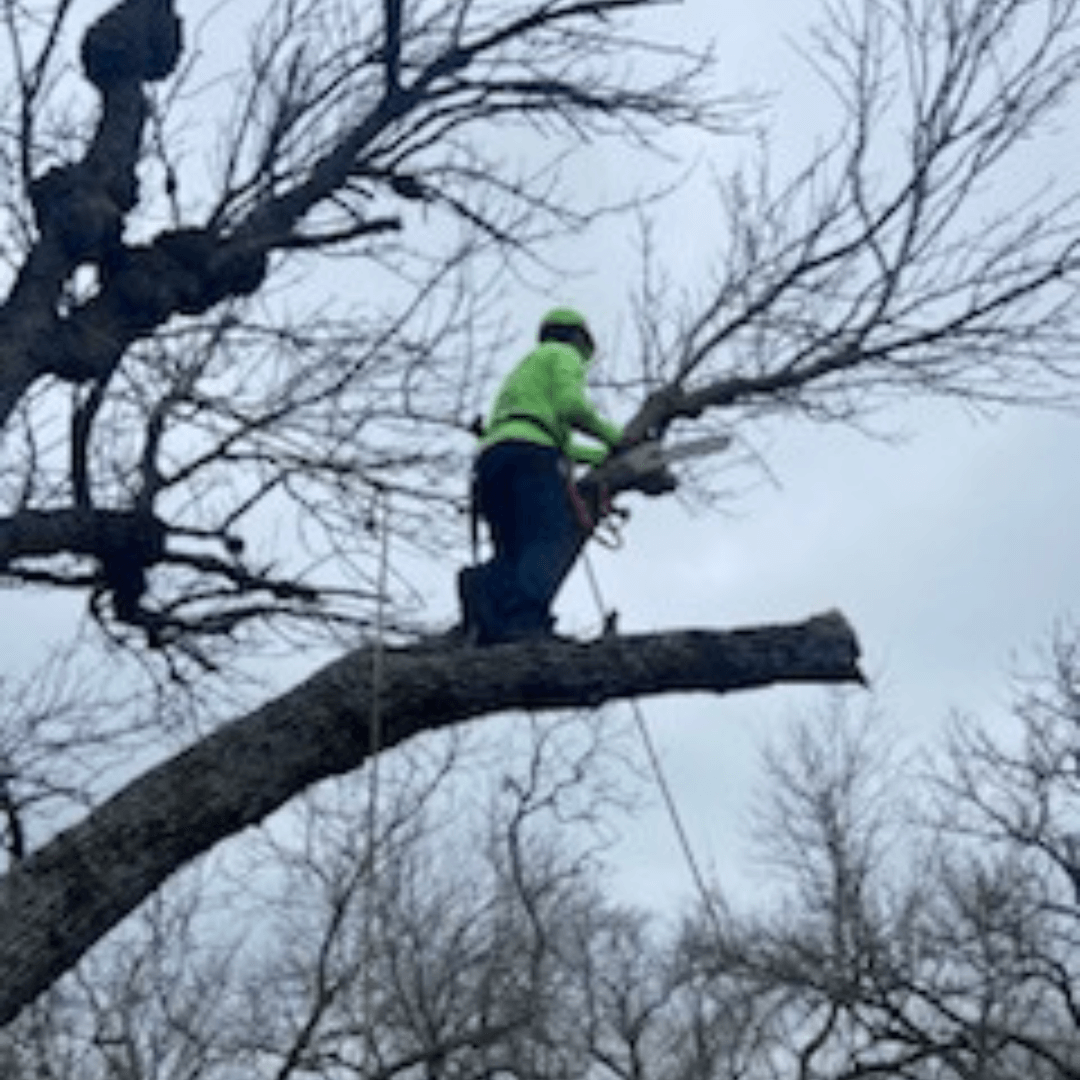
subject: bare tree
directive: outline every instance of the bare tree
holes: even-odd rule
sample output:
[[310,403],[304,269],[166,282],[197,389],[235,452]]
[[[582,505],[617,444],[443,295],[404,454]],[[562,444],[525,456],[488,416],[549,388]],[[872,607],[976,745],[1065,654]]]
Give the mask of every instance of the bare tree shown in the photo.
[[[38,20],[5,6],[12,89],[4,98],[7,295],[0,310],[0,414],[3,461],[0,564],[9,580],[84,591],[102,628],[189,678],[255,646],[258,627],[371,625],[385,602],[378,572],[383,499],[393,499],[397,533],[423,547],[459,489],[445,437],[466,427],[499,333],[480,319],[485,291],[556,231],[583,226],[601,207],[568,204],[550,153],[525,137],[538,132],[562,148],[602,139],[643,147],[680,124],[704,136],[730,133],[746,102],[716,96],[710,54],[651,45],[634,27],[657,0],[561,0],[504,5],[389,3],[358,16],[321,1],[275,5],[260,14],[208,183],[185,135],[210,99],[199,95],[197,50],[186,67],[183,27],[168,0],[124,0],[81,35],[81,77],[62,64],[70,7],[61,3]],[[791,180],[774,186],[766,169],[721,184],[723,258],[711,290],[689,296],[667,325],[649,327],[633,386],[644,399],[628,426],[631,437],[661,438],[672,424],[748,423],[794,413],[859,422],[895,393],[928,392],[978,402],[1074,401],[1076,190],[1032,177],[1014,199],[985,196],[1061,109],[1077,77],[1077,6],[1073,0],[892,0],[830,9],[817,51],[842,107],[837,137]],[[466,653],[429,644],[359,650],[147,773],[0,879],[0,1018],[9,1018],[181,865],[323,779],[420,733],[514,707],[594,706],[613,697],[696,689],[725,692],[782,681],[857,681],[857,642],[840,615],[784,627],[666,634]],[[315,266],[356,267],[378,304],[321,307],[292,287]],[[666,492],[676,476],[627,468],[616,461],[585,486]],[[268,546],[265,524],[285,516],[300,545]],[[366,740],[373,701],[386,721],[377,747]],[[97,112],[63,104],[90,84]],[[393,605],[390,624],[407,630],[406,609]]]
[[211,888],[201,867],[153,898],[93,960],[75,970],[67,981],[52,988],[5,1030],[3,1044],[12,1060],[8,1076],[15,1080],[34,1075],[80,1075],[103,1078],[210,1077],[226,1058],[234,1033],[230,1026],[236,1013],[236,945],[214,929],[205,910],[222,891]]
[[945,764],[928,777],[914,757],[898,757],[879,719],[860,722],[840,709],[834,716],[802,723],[770,754],[760,831],[764,901],[758,910],[717,922],[707,913],[699,913],[682,946],[697,974],[697,993],[712,986],[743,1015],[745,1075],[855,1078],[876,1075],[967,1078],[1027,1075],[1055,1080],[1077,1077],[1077,903],[1056,842],[1072,834],[1075,824],[1075,770],[1068,764],[1075,740],[1075,649],[1061,645],[1057,672],[1017,703],[1012,731],[989,719],[966,721]]
[[[766,160],[719,182],[718,248],[725,252],[710,289],[686,293],[681,318],[664,320],[671,330],[652,339],[649,353],[658,391],[636,421],[644,429],[720,409],[728,423],[795,414],[860,422],[895,397],[937,393],[976,403],[1074,403],[1078,192],[1051,170],[1034,172],[1018,161],[1024,145],[1054,124],[1076,83],[1078,7],[1072,2],[1001,0],[979,5],[935,0],[891,0],[875,4],[831,3],[815,37],[813,59],[839,102],[838,129],[795,177],[775,180]],[[648,278],[643,290],[656,309],[667,310],[676,299]],[[1000,199],[995,183],[1016,193]]]
[[243,849],[203,863],[164,889],[114,936],[11,1025],[1,1040],[27,1075],[65,1074],[73,1061],[86,1078],[220,1077],[242,1070],[284,1078],[310,1075],[424,1078],[489,1075],[580,1075],[586,1060],[584,1041],[574,1036],[583,998],[581,952],[610,914],[598,884],[596,851],[573,824],[586,822],[609,796],[607,775],[619,761],[604,725],[580,716],[537,722],[492,764],[489,751],[448,739],[440,752],[405,753],[385,770],[377,819],[368,814],[374,790],[367,776],[348,777],[302,797]]
[[1001,998],[984,1012],[985,1041],[1020,1059],[1028,1069],[1054,1078],[1080,1075],[1080,1001],[1075,990],[1080,976],[1075,959],[1080,938],[1080,775],[1077,770],[1075,735],[1080,718],[1080,673],[1076,627],[1060,627],[1033,670],[1018,676],[1010,726],[989,727],[961,718],[954,726],[949,764],[938,773],[944,800],[954,809],[940,824],[965,855],[958,866],[950,865],[948,883],[955,886],[956,903],[984,932],[977,951],[969,938],[962,943],[973,966],[978,965]]

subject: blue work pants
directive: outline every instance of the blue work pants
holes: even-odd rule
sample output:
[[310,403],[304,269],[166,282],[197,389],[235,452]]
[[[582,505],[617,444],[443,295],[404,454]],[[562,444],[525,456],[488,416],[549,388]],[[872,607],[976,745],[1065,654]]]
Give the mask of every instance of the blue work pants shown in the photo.
[[550,633],[554,621],[550,613],[551,603],[579,553],[584,535],[569,498],[563,457],[557,449],[524,441],[506,441],[487,448],[476,462],[476,493],[480,513],[489,525],[494,551],[492,559],[474,570],[470,583],[479,602],[480,640],[508,640]]

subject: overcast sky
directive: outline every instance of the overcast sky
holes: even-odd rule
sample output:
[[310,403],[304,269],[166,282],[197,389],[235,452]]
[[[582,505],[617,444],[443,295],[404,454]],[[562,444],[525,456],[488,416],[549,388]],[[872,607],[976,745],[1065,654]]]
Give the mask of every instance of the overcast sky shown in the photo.
[[[626,500],[634,513],[622,552],[591,551],[602,589],[627,630],[691,627],[731,627],[800,619],[833,608],[842,609],[859,633],[878,703],[896,727],[928,739],[940,731],[951,709],[1000,712],[1008,699],[1007,677],[1015,658],[1043,642],[1053,624],[1073,612],[1080,589],[1080,520],[1074,476],[1080,457],[1080,420],[1028,412],[977,424],[956,407],[920,406],[894,418],[911,438],[900,446],[875,443],[848,431],[794,425],[769,452],[779,487],[759,486],[732,503],[726,514],[688,516],[674,500]],[[757,752],[799,709],[820,707],[828,696],[817,689],[767,691],[724,699],[663,699],[645,707],[697,855],[723,879],[745,851],[739,836],[758,772]],[[816,6],[803,0],[758,0],[753,6],[691,0],[678,24],[693,36],[715,35],[733,87],[745,82],[776,90],[776,144],[785,155],[785,136],[815,131],[820,97],[786,35],[794,37]],[[627,839],[618,852],[628,898],[654,903],[689,895],[691,885],[668,821],[657,807],[626,823]],[[534,332],[533,320],[549,302],[574,302],[585,308],[609,351],[618,342],[625,317],[625,283],[610,279],[608,253],[599,251],[592,276],[575,285],[573,295],[541,295],[521,301],[522,343]],[[557,607],[564,628],[595,626],[593,602],[580,569],[573,575]],[[670,262],[678,270],[708,253],[695,250],[696,224],[708,210],[687,198],[674,215],[682,224]],[[432,622],[444,624],[453,614],[449,573],[433,591]],[[1075,132],[1065,136],[1072,161],[1080,158]],[[43,600],[36,596],[22,602],[40,612]],[[9,613],[20,610],[18,598],[6,598]]]
[[[931,746],[954,708],[1000,719],[1009,701],[1008,676],[1046,640],[1054,621],[1068,617],[1080,592],[1080,527],[1073,462],[1080,461],[1080,422],[1028,413],[975,429],[961,416],[936,415],[910,445],[890,448],[838,433],[809,433],[778,449],[775,461],[784,489],[761,491],[742,501],[738,518],[684,520],[672,506],[648,506],[636,515],[625,552],[594,556],[605,594],[621,610],[627,629],[670,626],[736,626],[801,618],[837,606],[859,633],[876,704],[896,731]],[[797,713],[825,705],[828,694],[811,689],[765,691],[723,699],[656,700],[645,708],[699,857],[727,873],[730,860],[750,854],[740,835],[759,773],[758,753]],[[626,882],[634,895],[651,901],[676,897],[690,886],[669,826],[658,810],[637,822],[625,850]],[[580,574],[567,588],[565,610],[589,612],[586,585]]]

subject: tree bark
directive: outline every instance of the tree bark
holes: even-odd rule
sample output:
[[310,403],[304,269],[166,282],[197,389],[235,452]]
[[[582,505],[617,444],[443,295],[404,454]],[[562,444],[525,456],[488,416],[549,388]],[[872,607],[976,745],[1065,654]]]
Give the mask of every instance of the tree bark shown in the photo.
[[[139,777],[79,823],[15,866],[0,883],[0,1024],[8,1022],[176,871],[223,840],[259,822],[314,782],[353,770],[371,755],[372,654],[366,647],[333,662],[290,691],[224,727]],[[378,751],[388,750],[417,734],[512,709],[544,710],[598,705],[617,698],[703,690],[720,694],[779,683],[861,682],[857,639],[840,613],[829,613],[798,624],[721,632],[693,631],[605,638],[591,643],[556,641],[478,649],[432,645],[388,649],[382,661],[379,700],[383,727]]]

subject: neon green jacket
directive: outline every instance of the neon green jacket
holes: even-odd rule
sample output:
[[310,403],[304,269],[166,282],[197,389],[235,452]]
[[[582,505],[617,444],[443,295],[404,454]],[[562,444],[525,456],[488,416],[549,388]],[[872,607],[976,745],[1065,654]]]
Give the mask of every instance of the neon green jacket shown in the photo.
[[[574,461],[587,464],[599,464],[622,438],[622,428],[601,417],[585,396],[586,363],[579,352],[569,344],[550,341],[542,343],[524,358],[505,379],[497,395],[481,440],[483,448],[508,440],[518,440],[556,447]],[[573,430],[584,432],[607,444],[606,448],[585,445],[572,440]]]

